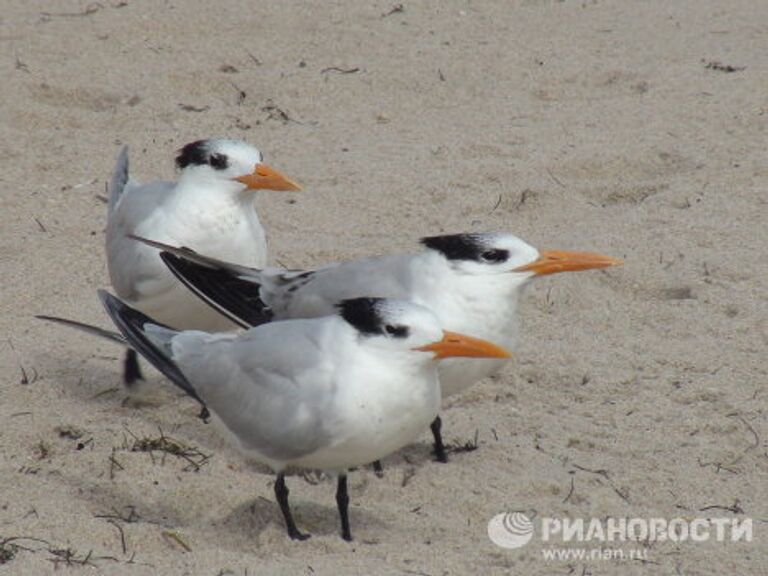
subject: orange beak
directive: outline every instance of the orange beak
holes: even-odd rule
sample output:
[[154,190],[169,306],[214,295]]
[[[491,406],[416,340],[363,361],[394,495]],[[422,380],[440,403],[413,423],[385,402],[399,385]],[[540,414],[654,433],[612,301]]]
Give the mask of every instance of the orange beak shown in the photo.
[[507,351],[500,347],[487,341],[475,338],[458,333],[447,331],[443,331],[444,336],[442,340],[414,349],[420,351],[429,351],[434,353],[436,359],[455,357],[498,358],[510,358],[511,356]]
[[537,275],[544,275],[568,271],[578,271],[592,269],[605,268],[623,264],[622,260],[594,253],[584,252],[550,251],[545,251],[540,253],[540,257],[535,261],[529,264],[516,268],[513,272],[532,272]]
[[234,179],[246,185],[248,189],[255,190],[265,189],[275,191],[296,191],[301,190],[300,186],[276,170],[264,164],[257,164],[253,173],[243,176]]

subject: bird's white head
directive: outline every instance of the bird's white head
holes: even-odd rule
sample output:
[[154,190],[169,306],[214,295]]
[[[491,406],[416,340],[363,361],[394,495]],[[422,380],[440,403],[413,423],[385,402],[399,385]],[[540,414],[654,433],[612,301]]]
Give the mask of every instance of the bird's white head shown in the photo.
[[181,148],[176,159],[176,164],[183,174],[196,178],[216,180],[235,184],[238,191],[267,189],[276,191],[301,190],[300,186],[276,170],[263,163],[263,155],[258,149],[243,141],[224,139],[206,139],[190,143]]
[[453,270],[461,274],[476,276],[504,275],[517,285],[521,285],[536,276],[568,271],[574,271],[608,267],[621,264],[621,260],[589,252],[540,251],[514,235],[503,233],[466,233],[422,238],[421,243],[429,249],[439,253],[446,259]]
[[465,335],[443,330],[438,319],[432,311],[427,308],[408,301],[378,298],[356,298],[341,301],[337,306],[341,317],[358,332],[359,340],[380,351],[408,354],[416,361],[425,361],[453,357],[509,358],[508,352],[492,343]]

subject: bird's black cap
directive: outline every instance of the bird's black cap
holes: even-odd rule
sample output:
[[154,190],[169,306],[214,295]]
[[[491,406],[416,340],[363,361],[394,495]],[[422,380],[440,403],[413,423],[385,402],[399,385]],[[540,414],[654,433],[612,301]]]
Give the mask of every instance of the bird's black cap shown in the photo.
[[175,161],[178,168],[183,169],[190,165],[209,165],[216,169],[222,170],[227,168],[228,164],[228,159],[226,155],[212,151],[211,140],[199,140],[188,144],[181,148]]
[[497,263],[506,261],[510,255],[508,250],[494,248],[490,242],[490,236],[485,234],[461,233],[457,234],[425,237],[420,240],[421,244],[444,255],[449,260],[460,260],[490,263]]
[[342,318],[363,334],[371,335],[382,333],[385,322],[380,311],[380,305],[383,299],[367,297],[342,300],[336,305]]

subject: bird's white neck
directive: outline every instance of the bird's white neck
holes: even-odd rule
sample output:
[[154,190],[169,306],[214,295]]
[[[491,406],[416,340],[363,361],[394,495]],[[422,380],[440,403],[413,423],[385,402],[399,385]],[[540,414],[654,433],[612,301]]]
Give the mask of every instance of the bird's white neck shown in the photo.
[[428,257],[422,261],[433,273],[419,273],[417,282],[425,282],[414,291],[422,296],[419,303],[429,307],[437,314],[446,329],[470,334],[477,337],[484,338],[504,346],[511,346],[516,342],[518,329],[517,312],[519,302],[524,286],[505,273],[480,275],[476,274],[461,274],[451,269],[450,263],[440,256]]
[[198,199],[215,202],[252,203],[255,197],[255,190],[245,190],[245,185],[237,181],[198,173],[183,173],[179,179],[177,185],[177,196],[190,199]]

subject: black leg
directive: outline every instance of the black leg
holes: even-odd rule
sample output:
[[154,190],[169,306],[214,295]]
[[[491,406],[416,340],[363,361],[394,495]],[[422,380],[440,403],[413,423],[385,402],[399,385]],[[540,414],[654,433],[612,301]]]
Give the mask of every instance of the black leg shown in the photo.
[[347,541],[352,541],[348,514],[349,498],[347,488],[347,475],[339,475],[338,479],[336,497],[338,509],[341,521],[341,534],[343,539]]
[[135,384],[137,380],[142,380],[144,379],[139,365],[136,351],[130,348],[127,351],[124,362],[124,368],[123,377],[124,383],[127,388],[131,388]]
[[283,473],[278,473],[275,485],[275,496],[285,520],[286,527],[289,537],[293,540],[307,540],[311,535],[301,533],[297,528],[294,522],[290,509],[288,501],[289,490],[286,486]]
[[434,439],[434,451],[435,459],[439,462],[445,463],[449,461],[446,454],[441,433],[441,429],[442,423],[441,418],[437,416],[430,426]]
[[378,478],[383,478],[384,474],[382,465],[380,460],[377,460],[372,463],[372,467],[375,474]]

